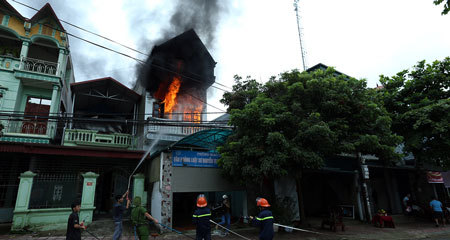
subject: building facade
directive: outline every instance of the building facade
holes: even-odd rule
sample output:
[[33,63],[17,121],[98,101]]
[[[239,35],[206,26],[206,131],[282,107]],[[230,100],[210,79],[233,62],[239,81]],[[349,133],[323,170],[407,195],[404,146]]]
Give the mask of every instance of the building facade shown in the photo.
[[[60,140],[63,132],[58,132],[58,128],[56,118],[72,107],[70,84],[74,82],[74,78],[67,36],[64,29],[50,5],[46,4],[30,19],[24,17],[18,12],[6,1],[2,0],[0,4],[0,108],[1,115],[0,120],[1,130],[0,143],[20,142],[25,143],[54,144]],[[27,164],[19,161],[14,161],[2,154],[1,160],[0,195],[0,222],[11,221],[19,182],[17,173],[28,169]]]

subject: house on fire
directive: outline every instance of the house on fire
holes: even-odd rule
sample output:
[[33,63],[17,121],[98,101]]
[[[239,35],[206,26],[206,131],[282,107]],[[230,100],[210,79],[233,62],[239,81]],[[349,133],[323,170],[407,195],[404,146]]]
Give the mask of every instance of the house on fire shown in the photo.
[[[166,164],[174,165],[169,151],[180,149],[190,156],[200,156],[211,164],[201,169],[209,173],[206,180],[219,181],[223,187],[209,188],[198,188],[194,191],[207,191],[218,196],[235,188],[222,181],[215,163],[217,159],[213,145],[221,142],[228,132],[227,127],[220,124],[206,124],[204,113],[206,109],[206,90],[214,81],[214,67],[216,63],[193,30],[187,32],[155,47],[143,74],[144,81],[131,90],[114,79],[108,77],[79,82],[75,82],[67,35],[51,6],[47,4],[30,19],[24,17],[4,0],[0,0],[0,189],[0,223],[12,222],[12,231],[65,229],[70,211],[70,204],[77,199],[81,202],[82,210],[79,218],[89,223],[98,219],[111,219],[114,196],[125,192],[131,179],[132,197],[141,196],[150,210],[165,212],[166,206],[157,201],[168,188],[153,187],[161,184],[159,166]],[[130,176],[140,159],[149,148],[153,149],[150,156],[134,175]],[[186,177],[189,170],[198,175],[199,166],[181,167],[179,177]],[[193,193],[185,187],[174,187],[174,191],[189,192],[186,196],[193,199]],[[183,203],[177,199],[169,207],[179,208]],[[154,159],[166,159],[161,165]],[[197,143],[186,146],[187,142]],[[163,158],[158,154],[165,154]]]
[[229,195],[233,203],[232,215],[236,217],[247,214],[247,202],[245,189],[241,186],[237,186],[222,178],[217,163],[219,155],[216,151],[216,147],[224,142],[227,137],[231,132],[225,124],[211,122],[206,124],[206,110],[207,90],[215,81],[214,70],[216,63],[194,30],[189,30],[161,44],[154,47],[139,77],[135,88],[143,97],[141,101],[141,111],[146,113],[140,116],[150,123],[160,121],[160,125],[150,124],[144,126],[144,149],[149,149],[150,157],[146,170],[147,191],[149,196],[152,215],[168,226],[179,227],[185,227],[191,225],[191,214],[194,210],[196,197],[200,193],[205,193],[210,203],[221,201],[223,193]]

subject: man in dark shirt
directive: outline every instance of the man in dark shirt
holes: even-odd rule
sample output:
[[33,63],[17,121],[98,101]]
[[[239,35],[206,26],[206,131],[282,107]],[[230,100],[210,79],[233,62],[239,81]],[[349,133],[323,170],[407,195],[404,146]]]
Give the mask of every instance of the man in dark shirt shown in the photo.
[[79,222],[79,218],[78,214],[80,211],[80,207],[81,209],[80,203],[72,203],[71,207],[72,209],[72,213],[69,217],[68,222],[66,236],[66,240],[81,240],[81,233],[80,229],[86,229],[86,227],[82,221],[81,225]]
[[[124,211],[129,208],[130,204],[130,201],[128,197],[128,191],[121,196],[122,195],[118,195],[114,198],[116,199],[116,203],[114,204],[113,217],[115,226],[115,230],[113,236],[113,240],[119,240],[122,234],[122,220]],[[123,202],[125,197],[127,198],[127,203],[125,208],[122,204]]]
[[256,218],[252,217],[250,217],[254,226],[259,226],[260,228],[259,240],[272,240],[274,236],[273,223],[274,221],[272,213],[268,208],[270,206],[267,200],[263,198],[257,198],[257,207],[259,207],[260,211],[260,212]]

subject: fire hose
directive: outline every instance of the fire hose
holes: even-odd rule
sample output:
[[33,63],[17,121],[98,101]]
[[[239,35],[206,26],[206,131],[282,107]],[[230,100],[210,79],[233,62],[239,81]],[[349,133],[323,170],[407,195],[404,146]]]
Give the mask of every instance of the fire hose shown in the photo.
[[167,229],[176,233],[195,240],[196,239],[182,232],[175,229],[169,227],[163,224],[158,222],[158,224]]
[[[89,231],[88,232],[87,227],[85,227],[84,230],[85,231],[95,238],[95,239],[100,240],[98,237]],[[83,220],[81,224],[80,225],[80,226],[84,226],[84,224],[85,220]]]
[[217,223],[212,220],[210,220],[210,222],[230,232],[242,238],[247,240],[251,240],[251,239],[241,235],[221,225]]

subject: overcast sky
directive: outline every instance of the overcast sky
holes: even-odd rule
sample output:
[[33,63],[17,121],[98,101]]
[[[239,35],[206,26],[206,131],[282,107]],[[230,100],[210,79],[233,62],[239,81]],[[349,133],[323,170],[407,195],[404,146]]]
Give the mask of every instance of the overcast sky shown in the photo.
[[[369,87],[374,87],[378,82],[380,74],[391,75],[411,67],[421,60],[434,61],[450,56],[450,15],[441,16],[442,6],[435,6],[432,0],[380,0],[376,1],[362,0],[300,0],[301,21],[306,52],[307,68],[321,62],[353,77],[367,79]],[[292,0],[223,0],[213,23],[215,27],[214,38],[208,47],[217,64],[215,72],[216,81],[229,86],[233,85],[233,76],[237,74],[244,76],[250,75],[261,82],[267,81],[269,77],[294,68],[302,69],[296,18]],[[177,8],[178,0],[48,0],[59,18],[90,30],[141,51],[149,52],[157,39],[160,39],[170,26],[170,19]],[[131,87],[135,81],[136,61],[107,51],[70,37],[71,52],[74,63],[76,81],[81,81],[110,76]],[[62,23],[68,32],[144,60],[144,56]],[[213,105],[225,109],[219,102],[223,92],[219,90],[209,89],[208,102]],[[12,5],[25,17],[30,18],[36,12],[9,0]],[[38,0],[18,0],[36,8],[40,8],[48,1]],[[198,33],[203,41],[207,41],[207,33]],[[209,107],[207,111],[218,111]]]

